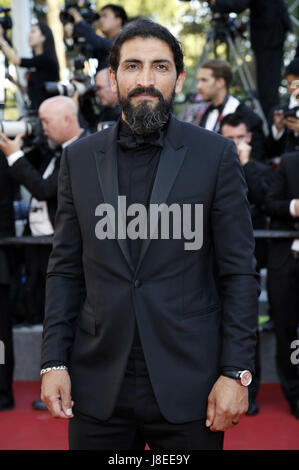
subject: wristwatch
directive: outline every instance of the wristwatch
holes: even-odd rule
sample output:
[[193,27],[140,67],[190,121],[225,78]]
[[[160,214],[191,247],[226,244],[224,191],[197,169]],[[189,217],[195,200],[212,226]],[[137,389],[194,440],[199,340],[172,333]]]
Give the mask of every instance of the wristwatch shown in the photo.
[[252,381],[252,375],[250,371],[248,370],[237,371],[229,370],[225,370],[221,372],[221,375],[234,379],[238,381],[240,385],[247,387],[249,386]]

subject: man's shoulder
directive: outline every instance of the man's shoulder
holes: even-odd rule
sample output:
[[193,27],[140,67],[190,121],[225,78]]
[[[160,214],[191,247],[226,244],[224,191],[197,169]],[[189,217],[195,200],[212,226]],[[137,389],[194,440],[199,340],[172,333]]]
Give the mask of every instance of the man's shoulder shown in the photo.
[[107,139],[113,134],[113,130],[115,126],[87,135],[78,139],[69,145],[67,147],[67,152],[70,156],[78,154],[82,156],[82,152],[87,152],[97,150],[104,151],[107,144]]
[[222,147],[226,145],[230,141],[226,138],[219,134],[213,131],[208,130],[195,124],[183,121],[173,117],[172,120],[172,129],[180,128],[180,135],[183,143],[187,146],[191,146],[195,145],[198,146],[205,145],[218,147]]

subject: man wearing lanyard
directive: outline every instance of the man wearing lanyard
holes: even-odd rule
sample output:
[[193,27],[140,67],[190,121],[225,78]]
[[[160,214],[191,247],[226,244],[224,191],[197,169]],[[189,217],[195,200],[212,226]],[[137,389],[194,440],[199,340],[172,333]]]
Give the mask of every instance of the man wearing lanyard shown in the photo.
[[252,155],[254,159],[260,160],[264,160],[264,143],[265,139],[262,126],[262,121],[257,114],[246,105],[228,93],[233,77],[231,67],[229,63],[223,60],[218,59],[214,59],[206,62],[200,67],[197,88],[201,94],[204,101],[211,102],[202,117],[200,122],[200,126],[215,132],[219,132],[221,119],[228,114],[236,113],[248,123],[249,131],[252,132]]

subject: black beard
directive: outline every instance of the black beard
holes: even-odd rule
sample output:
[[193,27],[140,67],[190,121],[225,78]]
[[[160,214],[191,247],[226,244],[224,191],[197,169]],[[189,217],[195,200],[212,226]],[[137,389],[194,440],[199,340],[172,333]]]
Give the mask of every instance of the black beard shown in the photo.
[[[175,94],[174,88],[171,95],[171,96],[167,101],[160,92],[154,88],[143,88],[136,88],[129,93],[127,98],[122,97],[118,87],[118,94],[119,102],[128,123],[132,131],[136,134],[148,135],[163,127],[167,122],[169,118],[169,114],[172,108]],[[159,100],[156,106],[152,107],[145,101],[134,107],[131,103],[131,98],[142,93],[146,93],[158,97]]]

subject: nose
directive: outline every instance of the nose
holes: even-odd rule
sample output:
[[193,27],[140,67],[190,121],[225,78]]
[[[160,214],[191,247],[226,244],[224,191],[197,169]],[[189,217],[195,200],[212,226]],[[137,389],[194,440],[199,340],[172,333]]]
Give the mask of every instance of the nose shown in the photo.
[[153,87],[155,83],[155,80],[153,71],[151,67],[149,66],[144,66],[140,71],[138,74],[137,79],[137,86],[145,88]]

